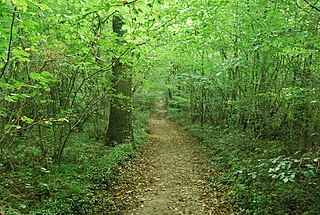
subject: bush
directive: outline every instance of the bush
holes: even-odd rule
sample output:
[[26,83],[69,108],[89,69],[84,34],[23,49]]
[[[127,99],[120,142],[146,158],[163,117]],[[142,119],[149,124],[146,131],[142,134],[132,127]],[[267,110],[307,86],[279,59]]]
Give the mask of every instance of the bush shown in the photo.
[[40,153],[30,144],[24,144],[4,156],[0,158],[0,213],[11,215],[16,214],[93,214],[105,213],[108,208],[113,206],[112,202],[108,202],[111,197],[107,190],[116,183],[117,179],[116,167],[128,159],[136,155],[138,149],[142,147],[146,138],[147,113],[137,113],[134,122],[134,129],[135,141],[132,143],[125,144],[114,147],[107,147],[100,142],[95,138],[91,138],[87,135],[90,131],[79,132],[70,137],[70,144],[66,147],[64,156],[60,164],[56,164],[49,158],[42,158]]
[[[320,161],[320,150],[312,149],[308,151],[295,151],[292,147],[289,151],[286,145],[279,141],[259,140],[245,133],[230,129],[226,130],[215,129],[207,125],[190,125],[190,123],[182,122],[187,130],[195,137],[203,142],[208,148],[211,158],[212,168],[216,170],[214,175],[212,175],[212,184],[216,189],[228,191],[224,194],[229,202],[237,209],[240,214],[309,214],[314,215],[319,214],[320,208],[319,204],[320,200],[320,173],[319,169]],[[176,113],[170,115],[176,119],[180,119]]]

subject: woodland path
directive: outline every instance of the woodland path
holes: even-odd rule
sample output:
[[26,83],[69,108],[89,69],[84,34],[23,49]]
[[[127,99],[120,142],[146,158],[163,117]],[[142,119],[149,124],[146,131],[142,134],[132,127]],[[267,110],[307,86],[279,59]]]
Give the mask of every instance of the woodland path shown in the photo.
[[115,195],[114,201],[117,202],[117,208],[122,207],[122,210],[111,214],[141,215],[192,214],[196,215],[213,214],[230,214],[221,207],[221,200],[218,192],[212,189],[208,180],[209,174],[206,161],[210,160],[205,157],[204,149],[194,140],[187,135],[179,126],[165,118],[165,112],[162,105],[158,105],[160,110],[151,117],[149,124],[149,128],[150,134],[148,147],[143,151],[137,160],[127,164],[120,169],[122,176],[120,183],[116,186],[114,191]]

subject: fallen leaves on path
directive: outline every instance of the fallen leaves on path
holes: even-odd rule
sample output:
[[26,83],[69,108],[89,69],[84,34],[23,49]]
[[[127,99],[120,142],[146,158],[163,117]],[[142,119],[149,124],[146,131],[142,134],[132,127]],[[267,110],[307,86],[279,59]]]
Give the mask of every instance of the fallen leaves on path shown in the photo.
[[210,187],[208,166],[206,154],[199,144],[191,138],[174,123],[164,118],[164,111],[162,110],[152,116],[149,126],[150,134],[148,147],[144,150],[136,160],[127,163],[118,169],[121,176],[120,182],[116,186],[112,188],[115,210],[108,213],[115,214],[141,215],[190,214],[198,215],[209,214],[232,214],[229,209],[224,206],[221,198],[216,190]]

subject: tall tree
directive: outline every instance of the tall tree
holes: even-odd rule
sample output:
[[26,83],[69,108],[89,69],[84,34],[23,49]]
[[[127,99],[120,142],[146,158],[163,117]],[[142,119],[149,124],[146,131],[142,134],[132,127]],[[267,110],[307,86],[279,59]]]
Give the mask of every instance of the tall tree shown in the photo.
[[[114,93],[112,99],[110,110],[110,117],[108,131],[107,129],[105,144],[108,145],[114,145],[122,143],[132,139],[132,123],[131,100],[131,95],[132,79],[131,75],[126,72],[124,64],[121,62],[119,57],[115,57],[114,62],[112,67],[113,77],[113,87]],[[122,17],[116,14],[113,19],[113,30],[118,36],[118,40],[117,42],[120,47],[121,44],[121,38],[124,34],[122,27],[124,23]]]

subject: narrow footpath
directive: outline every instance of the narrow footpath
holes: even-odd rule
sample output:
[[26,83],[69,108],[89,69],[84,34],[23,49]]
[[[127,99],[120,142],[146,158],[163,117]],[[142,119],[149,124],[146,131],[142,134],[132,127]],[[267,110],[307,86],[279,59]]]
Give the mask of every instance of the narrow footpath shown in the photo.
[[150,142],[146,150],[143,151],[137,160],[127,164],[120,169],[122,176],[120,182],[112,193],[115,193],[114,201],[123,205],[121,211],[110,213],[113,214],[140,215],[155,215],[188,214],[198,215],[213,214],[229,214],[231,213],[221,207],[222,201],[217,191],[211,188],[208,179],[210,175],[207,162],[209,160],[204,150],[196,141],[191,138],[180,128],[175,123],[165,119],[165,112],[160,104],[160,110],[151,117],[149,127],[150,135],[149,140]]

